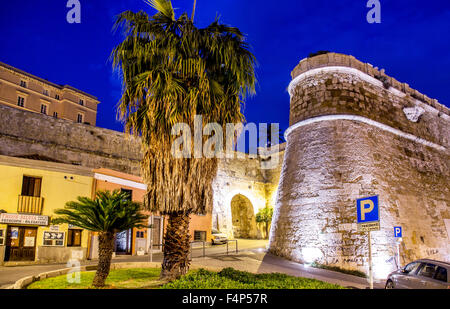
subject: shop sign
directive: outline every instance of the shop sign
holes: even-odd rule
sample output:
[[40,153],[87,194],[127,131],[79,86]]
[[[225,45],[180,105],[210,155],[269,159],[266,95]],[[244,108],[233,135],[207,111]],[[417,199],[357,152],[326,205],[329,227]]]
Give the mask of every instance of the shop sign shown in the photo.
[[34,236],[32,237],[25,237],[24,243],[24,247],[34,247],[35,245],[35,238]]
[[48,216],[36,215],[14,214],[8,213],[1,213],[0,216],[0,223],[7,224],[11,224],[32,225],[36,225],[47,226],[49,221],[49,217]]
[[11,230],[11,237],[9,238],[14,239],[18,239],[19,232],[19,228],[17,227],[12,227]]

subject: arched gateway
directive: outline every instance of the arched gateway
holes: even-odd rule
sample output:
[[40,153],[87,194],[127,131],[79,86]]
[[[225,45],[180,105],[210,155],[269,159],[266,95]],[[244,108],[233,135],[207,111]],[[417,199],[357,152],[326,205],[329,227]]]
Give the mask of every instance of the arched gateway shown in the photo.
[[232,217],[233,233],[235,238],[247,238],[245,239],[257,238],[257,231],[253,205],[248,198],[241,194],[237,194],[232,198],[231,203],[231,211]]

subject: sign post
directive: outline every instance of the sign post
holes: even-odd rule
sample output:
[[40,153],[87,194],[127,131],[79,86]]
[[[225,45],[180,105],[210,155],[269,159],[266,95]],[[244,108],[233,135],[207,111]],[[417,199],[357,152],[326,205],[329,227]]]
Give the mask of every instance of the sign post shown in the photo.
[[150,262],[153,262],[153,215],[152,214],[150,218],[150,222],[151,222],[149,226],[150,230],[150,245],[149,250]]
[[367,197],[356,200],[357,212],[357,216],[358,232],[368,232],[369,268],[369,279],[370,289],[373,289],[373,271],[372,258],[371,235],[371,231],[376,231],[380,230],[379,209],[378,196],[370,196],[372,197]]
[[394,236],[397,240],[396,244],[397,248],[397,267],[399,270],[400,266],[400,243],[402,240],[402,227],[400,226],[395,226],[394,229]]
[[369,279],[370,289],[373,289],[373,279],[372,258],[371,241],[371,235],[369,230],[368,233],[368,241],[369,259]]

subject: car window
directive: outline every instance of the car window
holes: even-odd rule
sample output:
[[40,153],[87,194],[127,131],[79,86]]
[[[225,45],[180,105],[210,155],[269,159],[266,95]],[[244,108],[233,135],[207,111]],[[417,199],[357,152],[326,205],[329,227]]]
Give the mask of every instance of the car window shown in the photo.
[[404,268],[405,273],[410,273],[414,270],[416,269],[419,264],[418,262],[413,262],[409,264]]
[[423,263],[423,264],[419,270],[418,275],[423,277],[432,278],[433,278],[434,275],[436,270],[436,265],[435,265],[428,263]]
[[447,269],[443,267],[438,266],[436,272],[434,279],[445,282],[447,282]]

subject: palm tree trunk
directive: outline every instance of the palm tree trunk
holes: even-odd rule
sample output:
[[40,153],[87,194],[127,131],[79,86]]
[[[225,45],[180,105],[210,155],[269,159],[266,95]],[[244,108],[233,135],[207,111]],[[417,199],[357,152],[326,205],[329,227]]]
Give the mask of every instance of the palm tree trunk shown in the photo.
[[178,278],[183,275],[188,271],[190,262],[189,260],[190,242],[189,225],[190,219],[189,214],[181,212],[174,212],[169,215],[168,222],[164,239],[164,249],[163,247],[164,255],[161,273],[161,279],[166,280],[173,280]]
[[198,0],[194,0],[193,7],[193,9],[191,17],[191,21],[194,22],[194,18],[196,7],[196,1]]
[[108,275],[109,275],[112,256],[114,244],[114,233],[107,232],[103,232],[99,234],[99,260],[97,270],[93,282],[93,286],[98,287],[102,287],[105,285],[105,281]]

